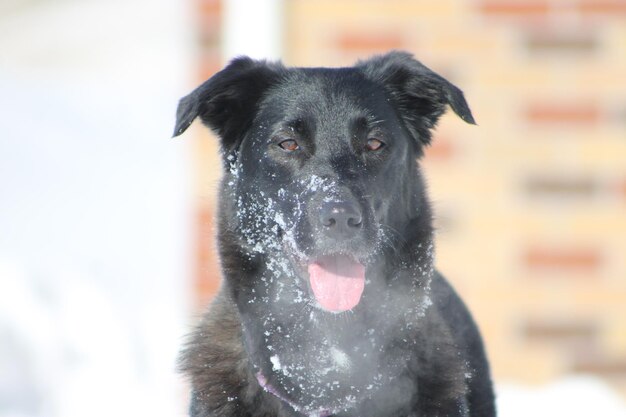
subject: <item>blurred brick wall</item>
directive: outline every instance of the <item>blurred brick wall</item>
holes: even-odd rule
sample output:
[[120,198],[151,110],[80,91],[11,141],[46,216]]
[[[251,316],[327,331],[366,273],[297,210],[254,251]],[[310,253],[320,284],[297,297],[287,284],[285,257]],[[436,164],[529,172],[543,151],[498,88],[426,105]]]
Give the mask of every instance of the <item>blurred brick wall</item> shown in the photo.
[[[570,373],[584,372],[599,375],[626,393],[626,0],[438,0],[434,1],[364,0],[290,0],[285,2],[284,62],[291,65],[348,65],[360,58],[392,49],[405,49],[464,89],[479,126],[467,125],[453,115],[444,115],[424,162],[431,196],[437,212],[438,240],[438,266],[465,298],[484,332],[496,379],[539,383]],[[198,295],[203,305],[215,290],[218,275],[213,247],[213,196],[219,164],[213,140],[202,140],[207,134],[198,129]],[[219,1],[201,0],[199,4],[200,81],[219,68]]]

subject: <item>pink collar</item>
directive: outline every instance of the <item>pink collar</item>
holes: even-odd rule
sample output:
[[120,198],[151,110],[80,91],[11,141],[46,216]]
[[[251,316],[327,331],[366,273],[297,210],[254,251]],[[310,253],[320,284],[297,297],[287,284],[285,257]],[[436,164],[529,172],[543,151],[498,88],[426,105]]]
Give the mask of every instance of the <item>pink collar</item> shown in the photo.
[[287,398],[278,393],[276,389],[270,384],[263,374],[260,371],[256,373],[256,378],[261,387],[267,392],[270,393],[285,403],[298,412],[305,413],[309,417],[328,417],[332,415],[331,411],[327,409],[318,410],[316,411],[305,411],[298,405],[294,403]]

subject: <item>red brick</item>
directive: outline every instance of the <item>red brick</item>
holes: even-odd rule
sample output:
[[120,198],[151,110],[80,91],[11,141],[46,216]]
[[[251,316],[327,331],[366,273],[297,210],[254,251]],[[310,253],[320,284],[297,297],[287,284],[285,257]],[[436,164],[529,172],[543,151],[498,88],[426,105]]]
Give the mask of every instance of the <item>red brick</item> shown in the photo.
[[598,183],[591,178],[571,178],[563,177],[563,178],[544,176],[537,176],[526,179],[525,188],[531,198],[557,198],[561,199],[580,198],[591,198],[598,192],[600,187]]
[[197,9],[199,14],[205,16],[218,16],[222,14],[222,0],[198,0],[197,3]]
[[214,215],[211,209],[207,207],[200,207],[198,210],[195,231],[196,260],[195,285],[196,296],[200,304],[207,302],[216,292],[219,286],[220,278],[219,268],[215,243]]
[[393,49],[401,49],[405,47],[405,42],[402,36],[397,33],[369,33],[345,33],[339,36],[337,40],[337,46],[341,49],[347,51],[353,51],[367,53],[387,51]]
[[204,17],[198,18],[197,22],[198,28],[197,32],[202,47],[206,42],[217,43],[221,38],[222,30],[221,20],[220,16],[208,16]]
[[447,140],[446,138],[435,138],[431,145],[425,149],[425,158],[428,160],[438,161],[442,161],[450,159],[455,152],[454,147],[450,140]]
[[587,355],[575,358],[571,367],[571,371],[579,373],[592,374],[598,375],[607,378],[626,378],[626,357],[608,357],[605,355],[597,354],[595,355]]
[[578,9],[581,13],[586,14],[604,14],[609,15],[622,14],[626,13],[626,0],[581,0],[578,4]]
[[534,103],[527,106],[524,116],[529,123],[542,124],[574,124],[578,125],[583,124],[595,124],[600,121],[601,115],[600,110],[596,104],[592,102],[568,103],[565,99],[563,102],[545,103]]
[[544,0],[528,1],[524,1],[520,0],[516,1],[505,1],[483,1],[479,6],[480,12],[488,16],[503,17],[541,17],[547,14],[549,10],[549,6],[548,2]]
[[523,331],[524,335],[527,340],[533,342],[584,345],[590,345],[594,343],[599,330],[596,325],[589,322],[565,321],[532,320],[524,324]]
[[534,33],[528,35],[526,39],[526,47],[532,53],[591,53],[598,49],[598,41],[594,33]]
[[200,56],[198,64],[198,76],[199,80],[203,81],[207,79],[213,75],[220,70],[222,66],[222,62],[220,58],[215,51],[211,52],[207,52]]
[[597,270],[601,265],[601,256],[598,250],[591,248],[567,249],[569,248],[547,248],[533,247],[527,249],[523,256],[523,262],[528,268],[535,269],[551,269],[567,271],[588,271]]

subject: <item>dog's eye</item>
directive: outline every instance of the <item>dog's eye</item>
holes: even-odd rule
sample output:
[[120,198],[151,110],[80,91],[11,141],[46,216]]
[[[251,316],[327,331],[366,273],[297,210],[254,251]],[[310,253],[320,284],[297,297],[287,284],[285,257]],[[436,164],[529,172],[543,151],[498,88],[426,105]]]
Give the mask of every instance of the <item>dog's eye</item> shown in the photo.
[[369,151],[377,151],[381,149],[385,144],[381,141],[377,139],[373,138],[372,138],[367,141],[366,148]]
[[278,146],[287,151],[291,152],[296,150],[300,148],[298,144],[295,140],[291,139],[287,139],[279,143]]

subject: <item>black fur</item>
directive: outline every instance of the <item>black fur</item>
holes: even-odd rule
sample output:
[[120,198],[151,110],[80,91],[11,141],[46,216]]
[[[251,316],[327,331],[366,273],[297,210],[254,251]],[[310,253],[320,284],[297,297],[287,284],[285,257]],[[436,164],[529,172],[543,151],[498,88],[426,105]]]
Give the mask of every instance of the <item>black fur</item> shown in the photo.
[[[431,212],[417,160],[431,139],[431,131],[448,104],[465,122],[475,123],[461,91],[407,54],[394,51],[347,68],[287,68],[281,65],[239,58],[180,101],[174,135],[182,134],[197,116],[220,136],[225,171],[220,194],[218,239],[224,279],[219,293],[181,355],[181,370],[192,379],[191,417],[228,416],[287,416],[324,415],[372,417],[394,416],[437,417],[451,416],[491,417],[496,415],[487,360],[478,331],[462,301],[433,266],[433,234]],[[365,267],[367,280],[361,300],[352,310],[334,314],[317,307],[307,277],[306,263],[332,253],[353,258]],[[319,216],[333,203],[332,212],[349,207],[352,224],[340,233]],[[366,148],[372,138],[385,144],[378,150]],[[290,140],[299,146],[290,152],[280,147]]]

